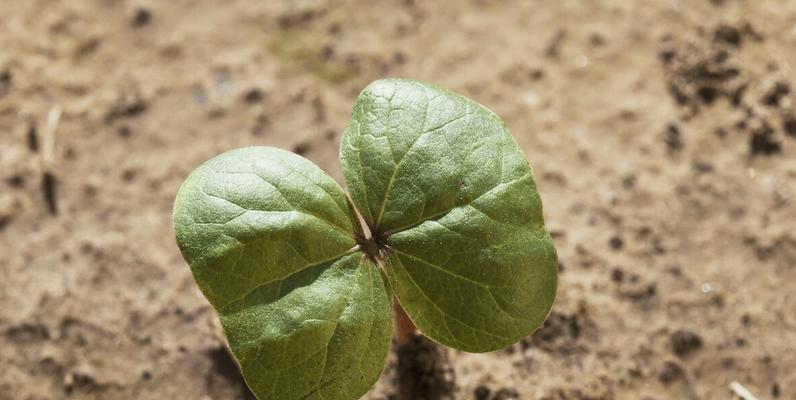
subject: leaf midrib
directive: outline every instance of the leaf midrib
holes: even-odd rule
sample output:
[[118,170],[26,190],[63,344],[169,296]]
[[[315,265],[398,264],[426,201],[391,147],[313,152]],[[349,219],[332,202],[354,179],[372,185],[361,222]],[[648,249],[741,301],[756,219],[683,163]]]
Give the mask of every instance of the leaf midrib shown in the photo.
[[[450,120],[436,127],[422,133],[418,136],[404,153],[395,165],[387,186],[380,208],[380,210],[375,222],[375,226],[379,226],[381,223],[388,199],[393,187],[397,173],[408,154],[413,150],[415,146],[421,139],[427,135],[443,129],[449,125],[465,118],[470,115],[474,115],[474,112],[465,112],[465,113]],[[426,113],[427,115],[429,105],[427,102],[426,109]],[[423,123],[425,126],[425,119]],[[422,125],[421,129],[425,127]]]
[[307,264],[281,277],[269,280],[268,281],[259,283],[254,287],[248,290],[240,296],[225,303],[223,306],[219,307],[219,314],[224,315],[229,315],[238,311],[233,312],[225,309],[234,303],[243,300],[248,296],[257,290],[267,285],[277,282],[282,282],[299,273],[308,269],[338,260],[348,255],[354,254],[358,251],[358,246],[357,246],[344,252],[317,262]]

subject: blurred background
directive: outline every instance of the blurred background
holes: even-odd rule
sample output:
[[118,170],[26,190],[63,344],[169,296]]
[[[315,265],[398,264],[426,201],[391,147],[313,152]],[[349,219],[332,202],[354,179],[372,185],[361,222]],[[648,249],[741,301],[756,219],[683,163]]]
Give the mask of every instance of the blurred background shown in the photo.
[[[215,314],[199,292],[174,242],[170,209],[178,187],[192,169],[222,151],[252,144],[288,148],[314,161],[341,183],[339,140],[357,93],[372,80],[390,75],[426,80],[470,96],[502,116],[532,163],[561,262],[559,295],[550,319],[541,330],[505,351],[478,355],[450,351],[456,399],[730,399],[730,382],[738,382],[761,399],[796,399],[796,112],[793,69],[796,65],[796,1],[710,0],[414,1],[8,0],[0,2],[0,400],[90,399],[250,399],[219,336]],[[388,399],[395,391],[394,356],[368,399]]]

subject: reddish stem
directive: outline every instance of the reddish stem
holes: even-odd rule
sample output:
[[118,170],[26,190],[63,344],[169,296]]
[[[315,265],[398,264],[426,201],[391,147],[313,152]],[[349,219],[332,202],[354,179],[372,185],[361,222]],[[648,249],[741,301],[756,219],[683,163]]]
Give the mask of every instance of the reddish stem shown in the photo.
[[407,344],[411,337],[415,335],[417,331],[416,327],[410,319],[396,298],[393,302],[395,324],[394,325],[396,343],[400,346]]

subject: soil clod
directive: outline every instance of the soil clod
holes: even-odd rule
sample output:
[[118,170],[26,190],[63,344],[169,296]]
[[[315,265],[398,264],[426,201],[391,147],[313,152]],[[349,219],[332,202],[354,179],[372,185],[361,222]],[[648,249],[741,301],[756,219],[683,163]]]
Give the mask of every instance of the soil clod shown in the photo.
[[105,123],[109,125],[118,119],[129,118],[142,114],[147,108],[147,104],[137,91],[133,91],[131,92],[126,92],[119,96],[106,113],[105,118]]
[[152,19],[152,12],[148,8],[140,6],[134,12],[133,17],[131,23],[133,27],[138,28],[148,25]]
[[617,251],[621,251],[624,246],[624,242],[621,237],[617,236],[613,236],[609,241],[610,246],[612,250]]
[[658,380],[665,384],[669,384],[684,377],[684,371],[680,365],[672,361],[666,361],[658,373]]
[[93,376],[87,372],[75,371],[68,374],[64,381],[65,394],[70,395],[76,392],[91,392],[98,388],[98,384]]
[[749,147],[749,152],[751,156],[760,155],[769,156],[781,152],[781,144],[777,138],[775,132],[771,126],[764,122],[763,122],[760,127],[754,130],[750,138]]
[[592,324],[585,305],[581,304],[575,312],[571,313],[566,313],[558,312],[554,310],[542,326],[530,336],[521,340],[520,345],[523,351],[531,347],[538,348],[546,352],[552,353],[569,354],[585,351],[585,347],[580,343],[584,330]]
[[249,89],[244,93],[243,98],[246,103],[251,104],[256,104],[260,102],[264,99],[264,94],[262,90],[256,87],[254,87]]
[[611,279],[613,282],[620,283],[624,281],[624,273],[620,268],[616,268],[612,270],[611,275]]
[[[714,131],[722,139],[728,136],[728,128],[732,127],[748,137],[748,152],[750,156],[770,156],[782,152],[782,134],[796,136],[796,120],[791,116],[792,92],[791,85],[784,76],[777,76],[779,68],[775,62],[769,61],[769,71],[774,77],[759,77],[745,66],[738,53],[745,38],[758,42],[764,39],[750,23],[736,24],[719,24],[709,31],[696,30],[696,34],[676,40],[671,36],[665,37],[660,54],[671,95],[676,103],[683,107],[684,114],[681,120],[687,121],[699,114],[705,107],[712,107],[722,100],[727,101],[737,111],[735,120],[725,126],[714,127]],[[679,130],[670,125],[665,133],[665,142],[670,153],[680,150],[682,146]],[[766,117],[772,113],[779,114],[781,125]]]
[[488,400],[491,393],[491,390],[487,387],[483,385],[480,385],[475,388],[474,393],[475,400]]
[[782,99],[790,94],[791,90],[790,85],[785,82],[778,81],[769,90],[765,92],[761,100],[764,105],[771,107],[776,107],[780,106]]
[[23,175],[19,174],[15,174],[10,176],[5,180],[10,187],[15,188],[20,188],[25,186],[25,178]]
[[788,116],[784,119],[783,124],[783,129],[786,134],[790,136],[796,137],[796,116]]
[[667,149],[669,153],[674,153],[682,149],[683,144],[679,127],[675,123],[671,123],[666,126],[664,141],[666,145]]
[[737,28],[733,26],[729,25],[719,25],[714,32],[714,40],[718,42],[722,42],[728,44],[732,46],[737,47],[741,46],[742,42],[742,38],[741,31]]
[[515,389],[511,388],[503,388],[498,390],[492,398],[492,400],[515,400],[519,398],[519,394]]
[[685,330],[678,330],[671,335],[670,342],[673,352],[680,357],[685,356],[699,349],[703,346],[703,342],[700,336],[693,332]]
[[22,324],[10,327],[5,333],[8,338],[13,342],[18,343],[25,343],[48,340],[51,336],[46,326],[39,324],[24,323]]

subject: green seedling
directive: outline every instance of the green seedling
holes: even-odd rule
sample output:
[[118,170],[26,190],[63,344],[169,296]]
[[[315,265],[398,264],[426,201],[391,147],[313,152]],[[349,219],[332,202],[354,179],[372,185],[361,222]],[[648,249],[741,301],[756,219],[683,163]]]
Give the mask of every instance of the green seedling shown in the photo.
[[557,288],[557,257],[551,237],[544,227],[541,202],[528,161],[501,119],[481,105],[445,89],[413,80],[386,79],[373,82],[358,97],[342,139],[340,158],[350,197],[321,169],[300,155],[270,147],[251,147],[228,151],[204,163],[187,178],[175,199],[174,218],[177,242],[202,292],[217,311],[230,346],[252,391],[261,399],[355,399],[367,392],[384,368],[393,332],[393,302],[398,302],[419,330],[437,343],[468,352],[488,352],[509,346],[538,328],[549,314]]

